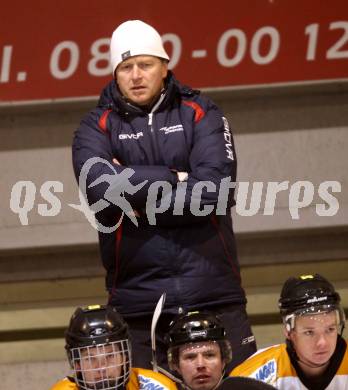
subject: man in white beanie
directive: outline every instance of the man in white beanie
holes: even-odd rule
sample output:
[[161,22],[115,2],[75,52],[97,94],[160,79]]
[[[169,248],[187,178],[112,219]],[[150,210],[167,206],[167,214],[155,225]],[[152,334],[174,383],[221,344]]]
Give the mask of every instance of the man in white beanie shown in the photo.
[[[99,228],[99,241],[102,260],[106,271],[106,287],[109,293],[109,305],[115,306],[127,321],[130,327],[135,365],[146,368],[151,366],[150,326],[153,311],[161,293],[166,292],[166,302],[156,330],[158,363],[164,366],[166,361],[166,345],[163,339],[169,323],[180,310],[211,310],[220,315],[233,350],[233,360],[228,371],[254,352],[256,347],[245,309],[246,299],[242,286],[230,211],[235,202],[232,182],[236,180],[236,157],[233,140],[228,121],[216,105],[197,91],[178,82],[168,67],[169,57],[164,48],[159,34],[153,27],[139,20],[130,20],[118,26],[112,36],[110,48],[113,79],[103,90],[97,107],[84,117],[74,136],[73,147],[73,162],[75,173],[78,180],[85,162],[94,161],[88,173],[85,185],[87,199],[97,218]],[[131,211],[116,207],[128,202]]]
[[[155,29],[141,21],[133,20],[121,24],[113,33],[110,46],[111,62],[112,68],[120,91],[126,99],[140,106],[149,106],[158,98],[161,91],[164,87],[164,80],[167,74],[167,65],[169,58],[164,49],[160,35]],[[135,75],[136,80],[144,79],[142,83],[134,80],[133,72],[140,72]],[[146,61],[150,61],[149,65]]]

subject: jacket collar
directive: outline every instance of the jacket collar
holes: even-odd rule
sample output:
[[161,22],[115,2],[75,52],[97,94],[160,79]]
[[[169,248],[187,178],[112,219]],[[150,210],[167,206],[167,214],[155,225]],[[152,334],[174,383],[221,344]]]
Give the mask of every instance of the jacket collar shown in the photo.
[[199,92],[193,90],[189,87],[183,86],[177,81],[174,75],[171,71],[168,71],[168,75],[165,81],[165,86],[164,90],[154,104],[150,107],[143,108],[132,104],[125,99],[121,94],[115,80],[112,80],[103,90],[99,99],[98,106],[104,109],[112,109],[122,116],[141,116],[146,115],[150,112],[155,112],[160,110],[173,104],[177,101],[179,101],[182,95],[193,95]]

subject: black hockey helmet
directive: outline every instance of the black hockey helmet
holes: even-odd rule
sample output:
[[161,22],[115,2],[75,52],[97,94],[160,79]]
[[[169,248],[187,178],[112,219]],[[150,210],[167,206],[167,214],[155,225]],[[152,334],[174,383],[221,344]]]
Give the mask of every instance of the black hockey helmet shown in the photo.
[[[338,325],[343,327],[345,319],[343,310],[340,306],[340,296],[335,290],[334,286],[325,278],[317,273],[313,275],[303,275],[299,277],[291,277],[284,282],[279,301],[279,307],[282,317],[286,320],[289,316],[322,313],[328,312],[336,310],[338,315]],[[288,326],[288,330],[292,329],[294,325],[293,320],[290,329]]]
[[70,348],[88,346],[107,343],[113,341],[129,339],[128,326],[121,316],[114,307],[95,305],[84,308],[77,308],[71,318],[69,326],[65,333],[66,349]]
[[129,378],[131,366],[131,355],[129,339],[128,326],[114,307],[95,305],[84,308],[77,308],[71,318],[69,326],[65,333],[66,349],[71,367],[74,371],[75,379],[79,389],[88,390],[120,390],[125,388]]
[[170,323],[166,339],[168,347],[168,358],[169,366],[177,364],[178,358],[178,347],[184,344],[211,341],[217,341],[220,347],[222,358],[226,364],[231,361],[232,355],[230,343],[227,339],[225,329],[219,317],[210,312],[201,312],[197,311],[180,315]]
[[218,317],[211,313],[207,312],[190,312],[180,316],[175,320],[171,322],[167,338],[169,346],[176,346],[192,342],[213,340],[216,341],[225,339],[225,330],[221,321]]

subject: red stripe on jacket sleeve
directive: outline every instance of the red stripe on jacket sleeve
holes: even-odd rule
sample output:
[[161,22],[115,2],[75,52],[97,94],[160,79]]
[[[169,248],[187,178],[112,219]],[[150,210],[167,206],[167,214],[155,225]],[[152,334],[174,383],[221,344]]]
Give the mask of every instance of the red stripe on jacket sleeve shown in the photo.
[[111,109],[107,109],[109,110],[104,111],[100,118],[98,122],[98,124],[101,130],[105,133],[109,132],[108,131],[107,126],[107,120],[108,116],[112,110]]
[[201,106],[195,102],[191,101],[183,101],[184,104],[191,107],[195,112],[195,123],[199,122],[205,115],[205,113]]

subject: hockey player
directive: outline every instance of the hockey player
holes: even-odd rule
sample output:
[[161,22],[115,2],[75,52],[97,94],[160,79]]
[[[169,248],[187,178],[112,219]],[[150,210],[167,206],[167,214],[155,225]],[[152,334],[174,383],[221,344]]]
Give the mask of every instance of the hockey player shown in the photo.
[[139,368],[132,368],[131,357],[131,348],[129,340],[128,326],[115,308],[96,305],[85,308],[77,308],[70,321],[69,327],[65,333],[66,349],[69,361],[73,371],[73,376],[65,378],[53,386],[50,390],[130,390],[147,389],[176,390],[176,384],[163,375],[152,371]]
[[346,341],[342,338],[342,334],[345,322],[345,316],[340,304],[340,297],[330,282],[320,275],[316,274],[289,278],[284,284],[279,301],[280,312],[283,320],[286,343],[269,347],[259,351],[233,370],[231,375],[252,377],[273,385],[278,389],[307,390],[341,390],[348,389],[348,354]]
[[224,375],[224,367],[232,360],[232,355],[230,343],[227,339],[225,330],[219,318],[212,313],[204,312],[192,312],[180,316],[170,324],[170,328],[167,336],[168,350],[168,363],[171,370],[177,372],[182,379],[182,387],[188,388],[194,390],[211,390],[216,388],[220,383]]

